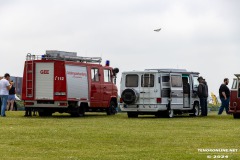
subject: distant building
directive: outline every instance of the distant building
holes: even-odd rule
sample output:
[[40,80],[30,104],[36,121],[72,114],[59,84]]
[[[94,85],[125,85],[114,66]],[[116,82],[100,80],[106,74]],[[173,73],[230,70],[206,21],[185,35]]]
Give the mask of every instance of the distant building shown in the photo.
[[10,79],[13,80],[15,88],[16,88],[16,94],[21,95],[22,89],[22,77],[17,77],[11,76]]

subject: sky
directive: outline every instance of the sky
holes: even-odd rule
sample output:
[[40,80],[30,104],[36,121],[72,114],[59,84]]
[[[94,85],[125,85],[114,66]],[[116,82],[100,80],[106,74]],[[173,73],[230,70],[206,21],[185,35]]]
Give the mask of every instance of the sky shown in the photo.
[[[45,54],[45,50],[56,50],[73,52],[77,52],[79,56],[95,57],[98,56],[103,58],[103,65],[106,60],[110,60],[110,65],[120,69],[117,82],[118,88],[120,85],[121,71],[142,70],[149,68],[177,68],[198,72],[208,81],[209,91],[218,95],[218,89],[224,78],[228,77],[230,80],[229,88],[231,88],[232,79],[236,73],[240,73],[240,53],[240,12],[239,8],[240,4],[240,0],[125,0],[13,0],[0,0],[0,50],[1,54],[0,71],[0,76],[7,72],[14,76],[22,76],[23,72],[24,63],[27,53],[38,55]],[[152,30],[161,28],[161,32],[155,32]]]

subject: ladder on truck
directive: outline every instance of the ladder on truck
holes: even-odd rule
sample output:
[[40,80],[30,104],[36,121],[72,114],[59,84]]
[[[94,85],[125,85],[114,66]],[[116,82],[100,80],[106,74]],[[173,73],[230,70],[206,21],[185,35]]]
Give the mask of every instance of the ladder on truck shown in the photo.
[[33,96],[33,71],[34,67],[33,67],[34,65],[33,60],[35,60],[35,55],[30,55],[32,54],[28,53],[26,59],[26,65],[25,63],[26,67],[25,65],[26,73],[25,71],[26,75],[26,97],[32,98]]
[[94,63],[101,63],[102,59],[101,57],[87,57],[77,56],[77,52],[70,52],[54,50],[47,50],[45,56],[46,56],[46,60],[47,59],[62,60],[67,61],[84,62],[89,63],[87,62]]
[[30,52],[27,56],[27,61],[32,60],[55,60],[72,61],[77,62],[94,63],[101,63],[102,59],[101,57],[87,57],[77,56],[77,53],[75,52],[69,52],[53,50],[48,50],[47,49],[46,54],[42,55],[31,55]]

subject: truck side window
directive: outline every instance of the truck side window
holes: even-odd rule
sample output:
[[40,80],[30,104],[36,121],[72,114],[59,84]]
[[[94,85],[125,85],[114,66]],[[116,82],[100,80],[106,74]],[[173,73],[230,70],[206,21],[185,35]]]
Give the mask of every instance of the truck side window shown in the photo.
[[235,79],[233,80],[232,89],[237,89],[237,79]]
[[141,81],[141,86],[144,87],[154,87],[154,75],[152,74],[144,74],[143,76],[142,74]]
[[97,68],[92,68],[91,71],[91,78],[93,82],[98,82],[99,80],[99,69]]
[[171,78],[172,87],[182,87],[182,80],[181,76],[176,75],[172,75]]
[[238,88],[238,98],[240,98],[240,83],[239,81]]
[[111,71],[107,69],[104,69],[104,82],[111,82]]
[[125,84],[126,87],[138,87],[138,75],[136,74],[128,74],[130,75],[126,75],[126,79]]

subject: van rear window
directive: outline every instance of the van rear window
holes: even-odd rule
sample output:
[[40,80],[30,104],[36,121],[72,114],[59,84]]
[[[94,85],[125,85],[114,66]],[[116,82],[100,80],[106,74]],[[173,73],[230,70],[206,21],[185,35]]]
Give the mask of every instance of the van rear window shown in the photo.
[[138,75],[136,74],[128,74],[130,75],[126,75],[126,79],[125,84],[126,87],[138,87]]
[[172,75],[171,78],[172,87],[182,87],[182,77],[177,75]]
[[152,74],[144,74],[144,79],[142,74],[141,81],[141,87],[154,87],[154,75]]

